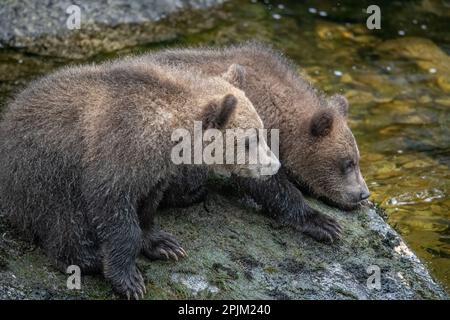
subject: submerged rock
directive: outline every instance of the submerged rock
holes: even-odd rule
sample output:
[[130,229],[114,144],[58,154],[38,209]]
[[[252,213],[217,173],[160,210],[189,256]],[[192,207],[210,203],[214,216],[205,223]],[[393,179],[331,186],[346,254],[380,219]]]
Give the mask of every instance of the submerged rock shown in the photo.
[[406,58],[421,61],[421,60],[425,61],[434,62],[438,64],[444,64],[449,58],[445,52],[441,49],[432,41],[428,39],[423,38],[411,37],[406,37],[404,38],[399,38],[386,41],[379,45],[379,50],[387,52],[395,57]]
[[[426,268],[405,244],[398,234],[387,225],[373,208],[365,208],[349,214],[309,199],[312,206],[338,219],[344,228],[343,240],[331,245],[319,243],[289,228],[280,226],[254,209],[244,208],[237,199],[213,194],[205,202],[185,209],[168,210],[162,211],[159,220],[163,229],[176,235],[188,253],[188,257],[178,262],[150,261],[139,259],[138,264],[145,277],[148,291],[146,299],[213,298],[240,299],[448,299],[445,292],[430,276]],[[5,262],[0,271],[0,299],[34,299],[113,298],[110,287],[100,276],[86,276],[82,278],[81,290],[66,290],[67,275],[62,274],[54,269],[41,251],[17,239],[5,224],[1,224],[0,255]]]
[[450,93],[450,56],[445,53],[442,49],[429,39],[410,37],[396,39],[386,41],[379,46],[379,50],[384,53],[388,53],[392,57],[410,59],[421,69],[427,73],[429,78],[445,93]]

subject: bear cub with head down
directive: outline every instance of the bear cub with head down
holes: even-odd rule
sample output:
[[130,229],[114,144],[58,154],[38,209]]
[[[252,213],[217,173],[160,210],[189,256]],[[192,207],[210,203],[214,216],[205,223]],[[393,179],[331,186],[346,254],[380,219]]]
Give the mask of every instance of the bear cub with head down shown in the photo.
[[[333,242],[341,237],[342,229],[335,219],[316,210],[308,205],[303,196],[304,191],[334,206],[347,210],[351,210],[365,204],[369,195],[369,190],[359,168],[360,155],[357,143],[347,122],[348,103],[345,97],[337,94],[329,97],[314,87],[298,72],[299,67],[278,51],[265,44],[250,42],[221,48],[196,48],[168,49],[147,54],[148,59],[156,59],[159,63],[182,66],[194,72],[201,72],[212,76],[225,73],[231,67],[241,70],[233,83],[246,93],[261,117],[267,129],[279,129],[280,144],[279,157],[283,165],[277,174],[264,181],[239,177],[235,178],[239,193],[249,196],[262,207],[263,211],[281,223],[290,226],[320,241]],[[177,185],[171,186],[171,192],[166,192],[165,197],[171,200],[176,196],[180,205],[190,204],[199,200],[196,191],[201,182],[186,174],[184,179],[191,187],[184,186],[183,190],[178,190]]]
[[[170,139],[174,129],[185,128],[192,131],[194,120],[203,121],[203,129],[215,128],[222,131],[228,128],[263,129],[262,122],[253,106],[242,91],[229,83],[240,76],[233,67],[224,76],[208,77],[179,68],[162,66],[147,60],[133,58],[99,65],[67,68],[34,82],[10,103],[0,124],[0,193],[6,213],[12,224],[41,245],[47,254],[64,273],[68,265],[78,265],[84,274],[91,272],[102,272],[119,294],[138,299],[145,291],[144,281],[136,265],[136,258],[140,252],[151,259],[184,257],[186,253],[173,236],[157,228],[153,222],[156,209],[169,185],[176,185],[181,172],[199,170],[197,165],[174,165],[170,156],[174,142]],[[256,145],[250,144],[249,148],[257,148],[265,159],[256,165],[217,165],[213,168],[243,176],[261,177],[261,170],[270,166],[276,172],[281,165],[262,138]]]

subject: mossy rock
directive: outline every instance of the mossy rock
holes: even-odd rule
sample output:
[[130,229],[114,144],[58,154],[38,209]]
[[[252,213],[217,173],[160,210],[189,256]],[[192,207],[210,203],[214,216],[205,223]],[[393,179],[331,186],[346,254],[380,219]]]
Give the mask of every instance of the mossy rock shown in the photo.
[[[256,209],[244,205],[245,201],[233,196],[225,197],[213,192],[205,202],[185,209],[168,209],[160,212],[159,221],[163,229],[176,235],[188,253],[188,257],[178,262],[161,261],[151,262],[139,257],[138,264],[145,277],[147,285],[147,299],[374,299],[447,299],[446,293],[430,276],[425,267],[408,248],[398,234],[387,225],[374,208],[363,208],[353,212],[342,212],[313,200],[309,200],[311,205],[321,211],[337,218],[344,228],[343,239],[331,245],[319,243],[287,227],[282,227]],[[83,276],[81,290],[68,290],[66,286],[68,276],[57,271],[39,249],[21,241],[4,222],[0,230],[3,237],[0,241],[2,267],[0,271],[0,299],[116,299],[108,283],[99,276]],[[380,269],[380,289],[370,289],[367,284],[370,274],[370,266]]]

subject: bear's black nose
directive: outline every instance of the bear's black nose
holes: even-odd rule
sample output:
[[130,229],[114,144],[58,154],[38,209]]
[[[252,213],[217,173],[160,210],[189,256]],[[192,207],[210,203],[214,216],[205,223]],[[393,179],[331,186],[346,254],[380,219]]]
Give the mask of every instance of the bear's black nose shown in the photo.
[[360,193],[360,201],[362,201],[368,199],[370,195],[370,193],[366,191],[364,191]]

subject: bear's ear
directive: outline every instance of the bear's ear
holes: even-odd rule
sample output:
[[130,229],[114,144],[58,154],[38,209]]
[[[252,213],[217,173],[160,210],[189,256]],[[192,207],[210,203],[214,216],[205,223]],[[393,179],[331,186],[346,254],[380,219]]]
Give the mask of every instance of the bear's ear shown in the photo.
[[336,108],[339,112],[341,114],[345,117],[347,116],[348,112],[349,105],[347,100],[343,95],[335,94],[329,99],[329,103],[332,107]]
[[311,134],[316,137],[323,137],[327,135],[331,132],[333,124],[334,118],[334,116],[332,110],[328,109],[324,109],[316,112],[313,116],[311,120],[310,129]]
[[232,64],[224,74],[222,74],[222,78],[234,86],[238,88],[242,88],[244,86],[245,82],[246,73],[244,67],[238,64]]
[[231,94],[224,97],[220,103],[213,101],[207,104],[204,111],[203,116],[203,129],[213,129],[211,128],[220,129],[224,129],[234,112],[236,108],[237,104],[237,99]]

